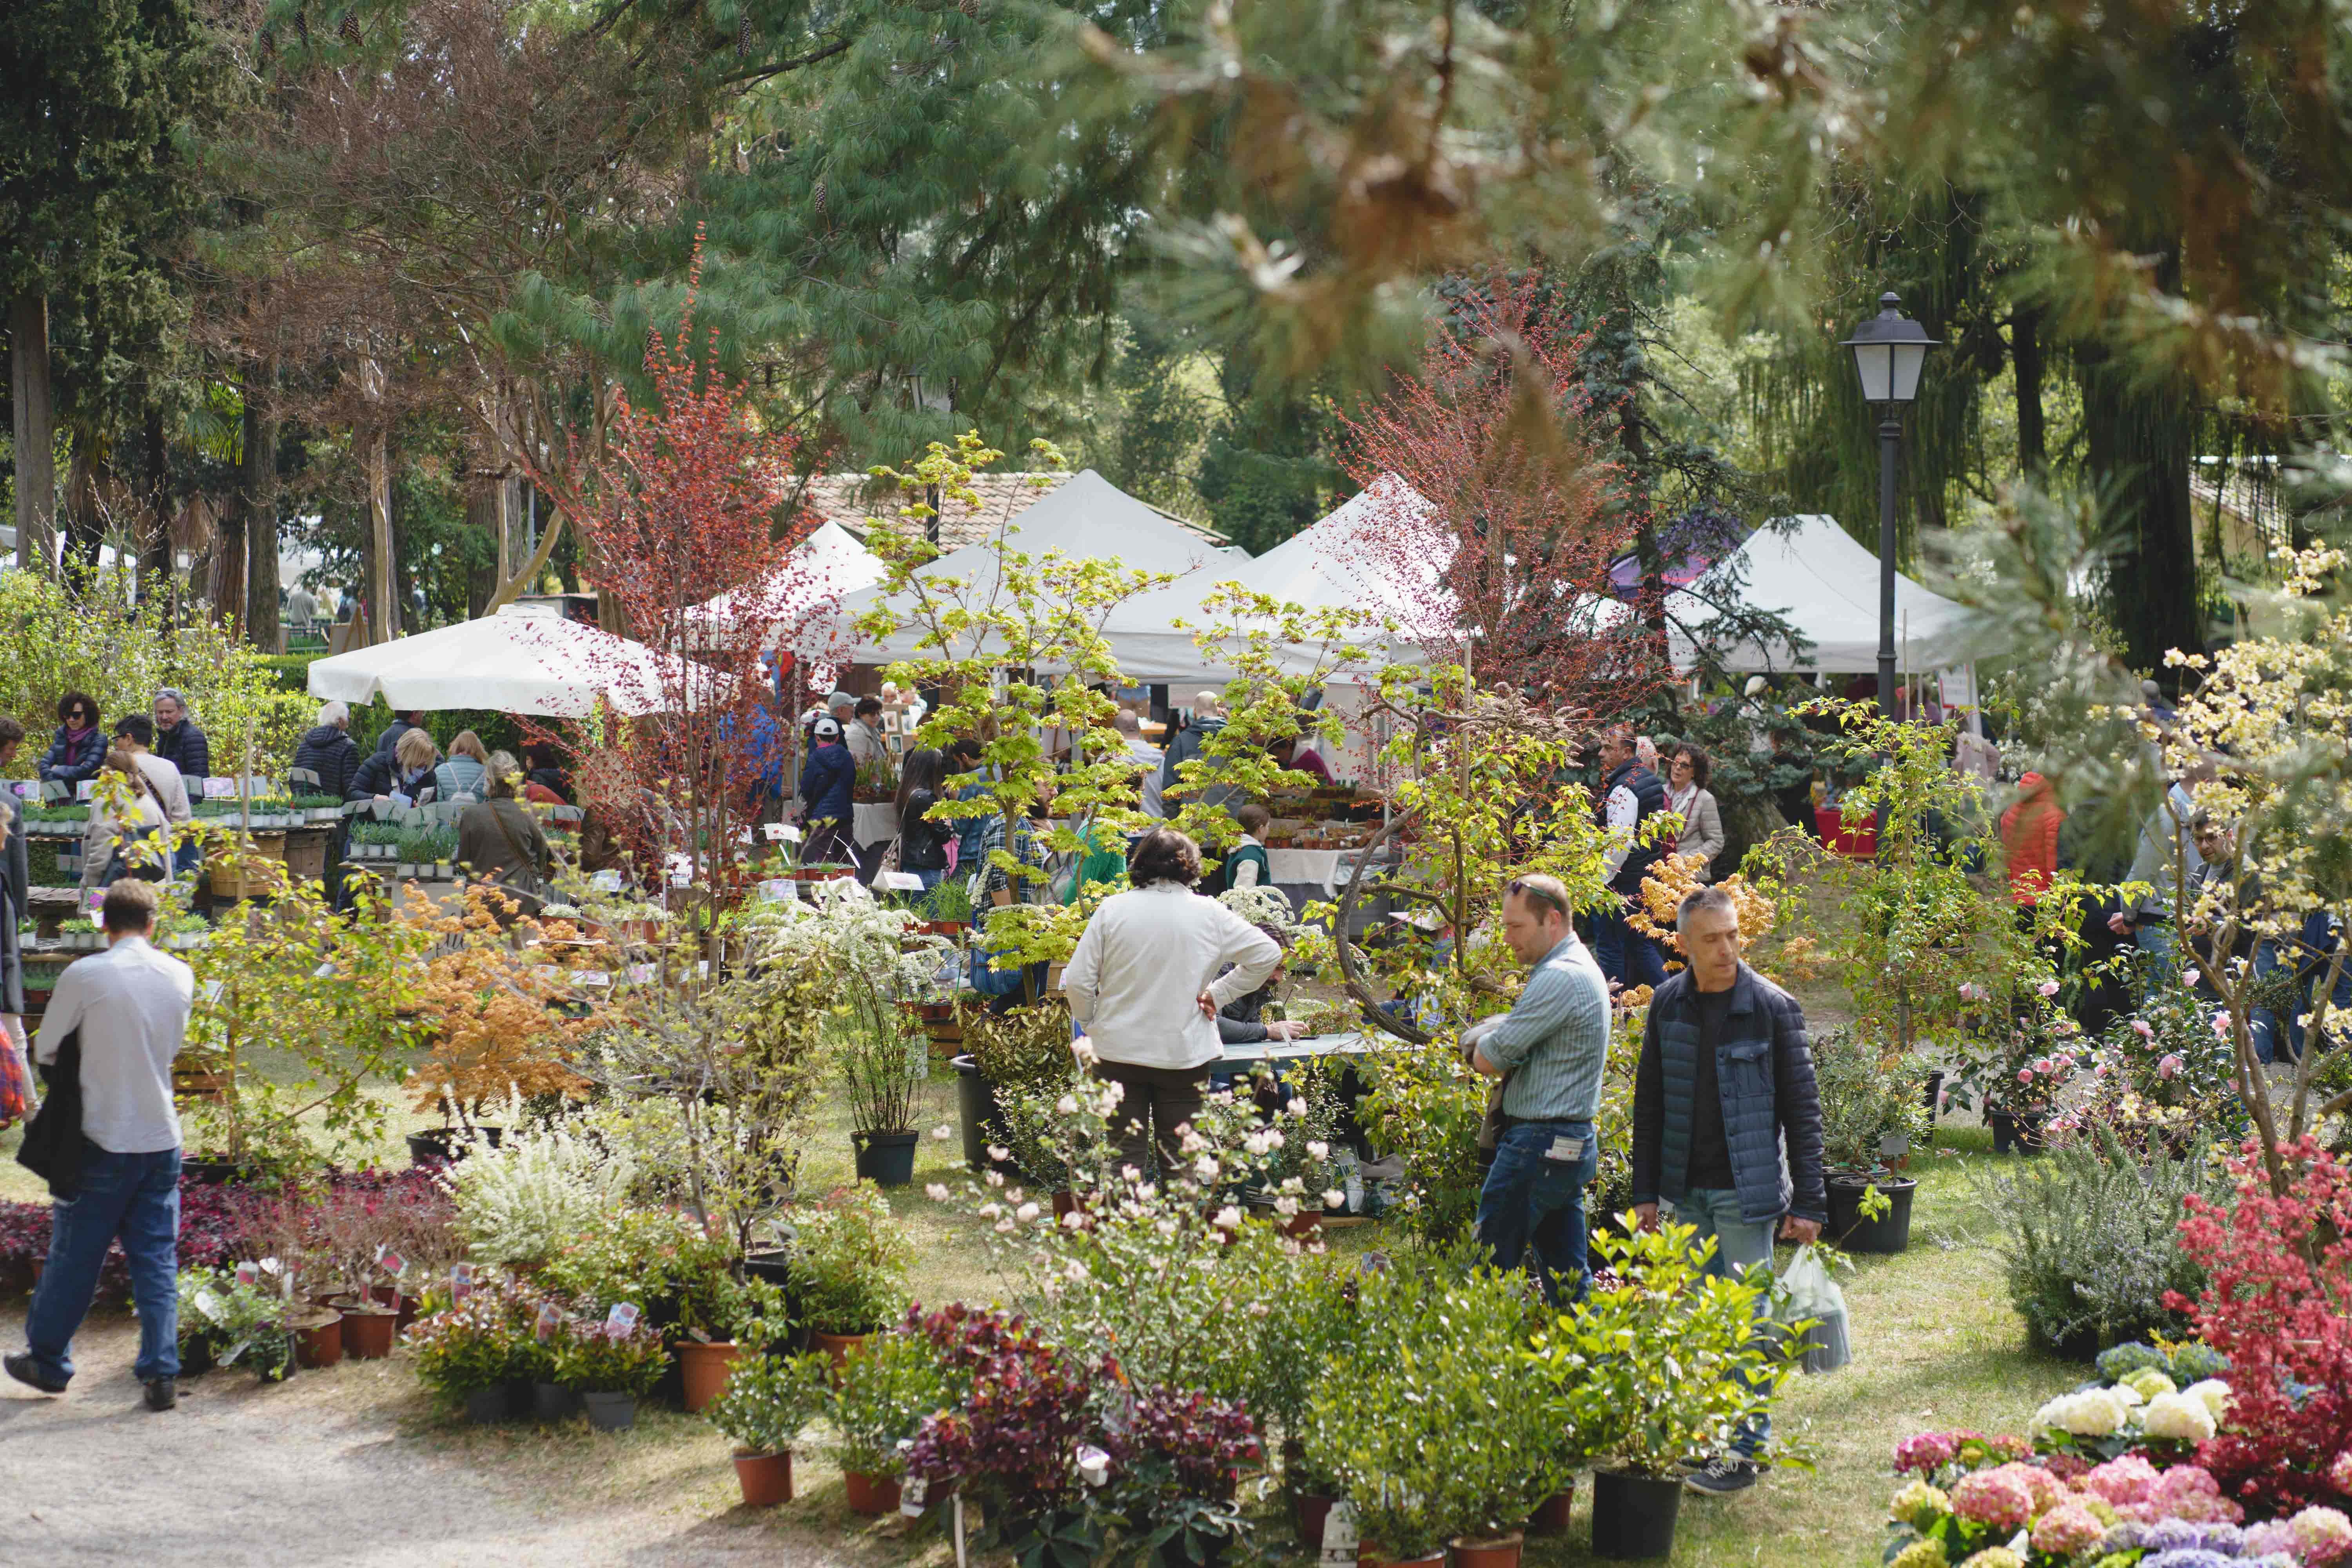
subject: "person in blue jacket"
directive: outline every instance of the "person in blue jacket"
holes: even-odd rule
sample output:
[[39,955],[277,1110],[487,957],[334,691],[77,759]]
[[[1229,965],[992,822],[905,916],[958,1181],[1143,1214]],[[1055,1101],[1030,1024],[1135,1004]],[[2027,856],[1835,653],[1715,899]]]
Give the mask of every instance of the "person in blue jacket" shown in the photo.
[[817,720],[814,727],[814,745],[800,774],[799,788],[807,834],[801,858],[804,865],[854,860],[851,831],[853,790],[856,772],[838,721],[829,715]]
[[108,751],[106,732],[100,727],[100,712],[96,700],[82,691],[68,691],[57,701],[56,713],[61,722],[54,733],[51,747],[37,767],[41,780],[67,784],[69,798],[81,781],[94,777],[102,766]]

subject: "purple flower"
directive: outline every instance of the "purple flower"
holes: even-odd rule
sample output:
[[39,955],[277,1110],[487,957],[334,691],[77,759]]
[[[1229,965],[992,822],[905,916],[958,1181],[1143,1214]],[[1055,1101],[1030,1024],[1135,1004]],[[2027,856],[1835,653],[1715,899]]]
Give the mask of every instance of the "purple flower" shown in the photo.
[[2202,1548],[2200,1527],[2185,1521],[2167,1518],[2152,1521],[2144,1529],[2141,1544],[2150,1554]]
[[2234,1557],[2199,1547],[2160,1552],[2142,1559],[2138,1568],[2243,1568],[2242,1562]]

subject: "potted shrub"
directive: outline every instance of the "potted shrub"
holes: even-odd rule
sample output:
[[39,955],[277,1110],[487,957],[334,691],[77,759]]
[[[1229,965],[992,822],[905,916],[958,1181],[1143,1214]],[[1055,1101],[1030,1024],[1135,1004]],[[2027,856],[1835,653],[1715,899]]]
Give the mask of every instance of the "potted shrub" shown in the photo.
[[[1610,1558],[1663,1557],[1671,1551],[1682,1487],[1681,1466],[1727,1452],[1743,1426],[1768,1414],[1774,1396],[1802,1357],[1802,1340],[1758,1330],[1769,1284],[1707,1276],[1691,1252],[1692,1227],[1664,1223],[1657,1230],[1595,1237],[1596,1269],[1620,1282],[1594,1285],[1583,1301],[1538,1334],[1526,1358],[1555,1390],[1566,1426],[1596,1466],[1593,1477],[1593,1552]],[[1769,1449],[1756,1462],[1772,1462]]]
[[1906,1251],[1916,1181],[1897,1174],[1895,1168],[1915,1144],[1924,1143],[1932,1122],[1925,1090],[1930,1068],[1925,1056],[1876,1047],[1843,1026],[1824,1031],[1814,1042],[1814,1059],[1822,1111],[1830,1212],[1824,1239],[1853,1252],[1896,1254]]
[[183,1345],[194,1348],[205,1364],[226,1367],[243,1361],[262,1381],[281,1381],[296,1369],[296,1336],[289,1322],[302,1309],[278,1291],[219,1270],[183,1270],[178,1282],[181,1312],[179,1336]]
[[1124,1520],[1132,1551],[1163,1568],[1212,1568],[1245,1543],[1251,1528],[1234,1502],[1239,1468],[1261,1458],[1257,1430],[1242,1405],[1195,1392],[1156,1388],[1141,1392],[1127,1404],[1119,1431],[1125,1456],[1109,1471],[1103,1500]]
[[[738,1361],[724,1391],[708,1406],[707,1418],[735,1444],[733,1461],[745,1504],[755,1509],[792,1500],[792,1449],[823,1408],[831,1368],[829,1358],[814,1353],[801,1356],[751,1355]],[[754,1342],[766,1343],[783,1336],[784,1324],[755,1321],[746,1328]]]
[[851,1115],[856,1175],[885,1188],[910,1184],[920,1134],[914,1125],[914,1089],[929,1058],[924,1038],[901,1027],[906,1016],[893,1008],[880,1013],[878,1034],[854,1026],[840,1057]]
[[784,1339],[788,1312],[783,1290],[761,1279],[740,1282],[724,1272],[713,1272],[691,1282],[678,1296],[679,1333],[671,1345],[679,1365],[683,1410],[689,1414],[702,1412],[724,1389],[747,1348],[755,1353]]
[[911,1259],[911,1247],[879,1193],[868,1185],[837,1189],[818,1204],[799,1206],[792,1212],[798,1237],[789,1264],[792,1289],[800,1315],[812,1332],[814,1347],[826,1352],[839,1368],[854,1347],[894,1320],[906,1307],[905,1272]]
[[[518,1412],[515,1384],[533,1371],[534,1352],[523,1342],[531,1339],[530,1324],[518,1321],[527,1304],[509,1290],[483,1289],[444,1309],[417,1319],[404,1337],[412,1351],[420,1380],[449,1407],[462,1409],[468,1420],[480,1425],[504,1421]],[[537,1302],[528,1302],[530,1320],[537,1318]]]
[[844,1363],[825,1412],[835,1436],[827,1453],[842,1470],[850,1507],[860,1514],[885,1515],[898,1511],[908,1447],[925,1417],[959,1402],[957,1387],[929,1340],[909,1331],[895,1331],[874,1335]]
[[1049,999],[1000,1015],[976,1010],[966,1016],[964,1030],[970,1051],[950,1062],[959,1075],[958,1093],[964,1152],[969,1167],[978,1172],[990,1167],[989,1147],[1003,1146],[1006,1133],[999,1100],[1005,1094],[1049,1090],[1057,1095],[1077,1076],[1066,1001]]
[[556,1363],[560,1379],[579,1393],[591,1423],[602,1431],[625,1430],[633,1426],[637,1402],[650,1393],[660,1381],[667,1362],[658,1331],[630,1315],[623,1312],[600,1321],[575,1322],[564,1341]]

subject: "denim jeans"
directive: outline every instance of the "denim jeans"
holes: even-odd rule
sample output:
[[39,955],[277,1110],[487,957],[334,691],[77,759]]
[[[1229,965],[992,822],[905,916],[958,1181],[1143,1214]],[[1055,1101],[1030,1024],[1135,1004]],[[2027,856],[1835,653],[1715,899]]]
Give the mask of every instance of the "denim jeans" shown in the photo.
[[1605,910],[1593,916],[1592,944],[1595,959],[1606,978],[1618,981],[1628,989],[1645,984],[1654,987],[1664,983],[1666,977],[1664,960],[1655,942],[1633,930],[1622,914]]
[[2159,985],[2170,984],[2177,973],[2176,932],[2169,921],[2141,921],[2135,925],[2132,934],[2135,947],[2142,956],[2138,970],[2143,983],[2143,994]]
[[[1558,1305],[1564,1290],[1570,1300],[1583,1299],[1588,1270],[1588,1238],[1582,1193],[1597,1173],[1597,1144],[1589,1121],[1524,1121],[1503,1131],[1482,1189],[1476,1217],[1476,1236],[1501,1269],[1518,1268],[1532,1250],[1536,1276],[1549,1300]],[[1571,1140],[1580,1146],[1572,1158],[1552,1159],[1556,1140]]]
[[141,1347],[133,1368],[142,1381],[176,1375],[176,1240],[179,1223],[179,1149],[141,1153],[113,1153],[84,1140],[79,1195],[54,1204],[50,1248],[29,1309],[26,1334],[32,1355],[42,1373],[61,1383],[73,1375],[70,1343],[89,1310],[110,1245],[119,1237],[128,1259],[133,1299],[141,1328]]
[[[1759,1268],[1769,1287],[1773,1270],[1773,1249],[1777,1221],[1751,1222],[1745,1219],[1736,1189],[1694,1189],[1672,1205],[1675,1222],[1695,1227],[1694,1247],[1712,1238],[1717,1244],[1706,1265],[1707,1274],[1731,1279]],[[1769,1438],[1770,1419],[1768,1414],[1745,1426],[1733,1441],[1736,1453],[1753,1457]],[[1769,1317],[1769,1298],[1759,1298],[1758,1310],[1759,1324]]]

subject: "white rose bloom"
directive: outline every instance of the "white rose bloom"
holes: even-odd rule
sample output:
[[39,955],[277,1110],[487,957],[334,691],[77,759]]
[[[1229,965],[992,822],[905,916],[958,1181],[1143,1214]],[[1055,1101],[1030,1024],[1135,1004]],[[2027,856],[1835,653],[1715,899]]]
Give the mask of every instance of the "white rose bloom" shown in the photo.
[[949,1188],[944,1184],[933,1183],[927,1185],[926,1190],[927,1195],[932,1202],[946,1203],[951,1195]]
[[1214,1223],[1218,1228],[1230,1230],[1238,1228],[1242,1221],[1242,1212],[1238,1206],[1228,1205],[1218,1212]]
[[1317,1140],[1308,1142],[1307,1152],[1310,1157],[1318,1161],[1325,1159],[1328,1152],[1328,1144],[1323,1141]]
[[1039,1214],[1039,1207],[1034,1202],[1024,1202],[1015,1212],[1014,1218],[1024,1224],[1034,1221]]
[[1078,1108],[1077,1100],[1074,1095],[1065,1095],[1057,1101],[1056,1109],[1059,1113],[1066,1116],[1076,1114]]
[[1275,1200],[1274,1208],[1277,1214],[1286,1218],[1297,1215],[1300,1205],[1295,1197],[1285,1195]]
[[1213,1181],[1219,1173],[1219,1164],[1214,1156],[1204,1154],[1197,1160],[1193,1168],[1196,1177],[1202,1181]]
[[1333,1188],[1326,1190],[1322,1195],[1327,1208],[1342,1208],[1346,1202],[1346,1194],[1343,1189]]
[[2203,1399],[2179,1393],[2159,1394],[2148,1403],[2141,1424],[2147,1436],[2188,1442],[2200,1442],[2214,1436],[2218,1425]]

